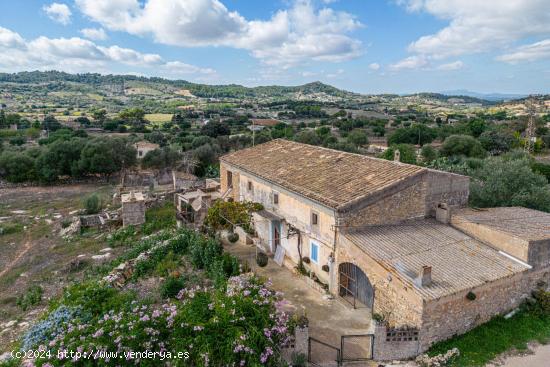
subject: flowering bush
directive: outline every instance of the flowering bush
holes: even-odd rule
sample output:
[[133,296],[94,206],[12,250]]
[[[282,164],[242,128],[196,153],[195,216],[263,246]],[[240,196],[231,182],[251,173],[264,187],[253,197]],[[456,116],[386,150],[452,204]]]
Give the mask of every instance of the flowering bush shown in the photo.
[[[188,359],[169,358],[172,365],[218,366],[225,365],[252,366],[279,365],[279,350],[291,341],[293,325],[288,315],[279,309],[282,304],[280,296],[251,275],[240,275],[228,279],[226,290],[198,287],[181,290],[173,303],[166,303],[160,306],[151,306],[133,301],[127,310],[112,310],[87,320],[66,315],[57,319],[57,327],[54,332],[45,333],[49,338],[42,337],[28,344],[48,349],[53,353],[35,361],[37,366],[59,366],[69,364],[76,366],[92,365],[101,366],[118,366],[129,362],[149,366],[159,365],[159,359],[149,359],[126,361],[130,353],[147,351],[162,353],[171,352],[174,357],[177,352],[188,352]],[[70,359],[58,358],[65,351],[92,352],[100,353],[88,358],[76,357]],[[59,314],[68,311],[55,311]]]
[[51,339],[55,337],[63,331],[63,324],[78,317],[81,313],[79,308],[73,308],[62,305],[49,314],[47,318],[33,325],[24,335],[22,339],[21,349],[25,351],[35,348],[40,345],[46,343]]

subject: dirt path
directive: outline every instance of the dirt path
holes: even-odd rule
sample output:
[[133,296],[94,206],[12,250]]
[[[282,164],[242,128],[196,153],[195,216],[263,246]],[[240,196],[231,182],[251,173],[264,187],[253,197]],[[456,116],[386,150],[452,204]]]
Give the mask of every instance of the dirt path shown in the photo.
[[1,277],[13,268],[17,263],[31,248],[31,243],[30,241],[26,241],[21,250],[13,260],[8,263],[2,271],[0,271],[0,277]]
[[[533,354],[513,356],[506,358],[503,363],[497,366],[504,367],[546,367],[550,365],[550,345],[537,345],[531,349],[533,352]],[[496,366],[498,365],[490,364],[487,366],[490,367]]]

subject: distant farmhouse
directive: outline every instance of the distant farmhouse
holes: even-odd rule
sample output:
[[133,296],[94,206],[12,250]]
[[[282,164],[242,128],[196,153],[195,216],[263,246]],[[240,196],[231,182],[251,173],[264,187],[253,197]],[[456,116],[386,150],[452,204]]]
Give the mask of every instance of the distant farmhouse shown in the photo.
[[144,158],[147,153],[154,150],[158,149],[160,146],[157,144],[152,143],[145,141],[141,141],[134,144],[134,147],[137,151],[137,158],[140,159]]
[[266,127],[273,127],[282,122],[278,121],[280,120],[272,119],[251,119],[251,125],[248,126],[249,129],[252,130],[258,131],[263,129]]
[[[265,209],[255,214],[254,224],[260,246],[268,253],[276,254],[288,268],[295,268],[300,261],[323,283],[327,284],[329,292],[354,308],[368,308],[394,330],[408,330],[407,344],[394,344],[392,357],[411,357],[427,349],[434,343],[465,332],[497,315],[513,310],[539,285],[550,280],[550,214],[522,208],[467,209],[470,178],[456,174],[278,139],[264,144],[231,153],[221,158],[221,197],[230,197],[236,201],[252,201],[262,203]],[[388,331],[387,343],[394,341]]]

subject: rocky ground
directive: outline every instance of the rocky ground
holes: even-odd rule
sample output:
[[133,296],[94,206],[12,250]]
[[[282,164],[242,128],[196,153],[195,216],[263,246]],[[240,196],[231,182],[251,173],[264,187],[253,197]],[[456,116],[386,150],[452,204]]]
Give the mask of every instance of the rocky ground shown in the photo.
[[[106,233],[91,232],[81,236],[64,237],[62,231],[82,209],[82,201],[87,195],[96,192],[108,201],[114,190],[114,186],[82,185],[62,185],[64,186],[7,188],[0,190],[0,227],[2,231],[0,235],[0,353],[10,349],[19,335],[39,316],[47,306],[50,298],[58,295],[69,281],[82,276],[90,265],[99,263],[115,255],[117,251],[106,247]],[[17,303],[24,296],[32,285],[42,288],[41,300],[25,307]]]

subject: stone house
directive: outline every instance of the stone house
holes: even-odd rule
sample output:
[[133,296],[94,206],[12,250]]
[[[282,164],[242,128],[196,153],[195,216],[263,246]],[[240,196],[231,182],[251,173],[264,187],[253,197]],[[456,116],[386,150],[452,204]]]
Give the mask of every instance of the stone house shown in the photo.
[[137,152],[137,158],[140,159],[144,158],[147,153],[154,150],[158,149],[161,147],[157,144],[152,143],[145,141],[135,142],[134,147]]
[[121,215],[122,219],[123,227],[126,227],[132,225],[140,225],[145,223],[145,209],[146,211],[145,197],[142,192],[137,192],[131,191],[130,193],[121,195],[122,210]]
[[305,266],[332,294],[356,308],[366,308],[383,318],[392,329],[414,329],[416,344],[405,357],[413,356],[425,350],[435,342],[463,333],[497,315],[517,307],[541,281],[548,281],[550,258],[550,214],[522,208],[466,209],[470,188],[468,177],[411,165],[277,139],[264,144],[225,155],[220,160],[221,195],[237,201],[252,201],[262,203],[266,209],[254,214],[254,224],[261,248],[270,253],[277,253],[286,267],[293,268],[303,259],[307,260]]

